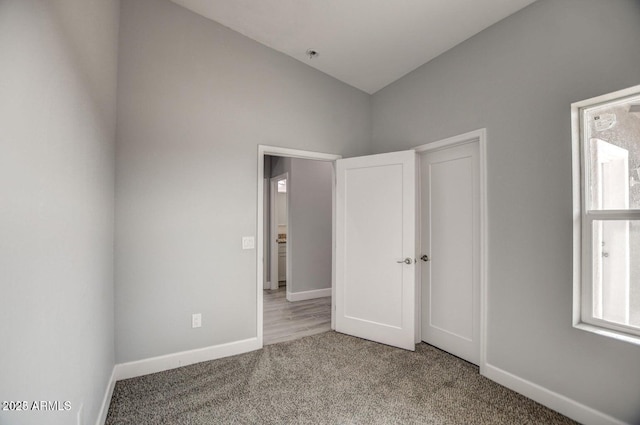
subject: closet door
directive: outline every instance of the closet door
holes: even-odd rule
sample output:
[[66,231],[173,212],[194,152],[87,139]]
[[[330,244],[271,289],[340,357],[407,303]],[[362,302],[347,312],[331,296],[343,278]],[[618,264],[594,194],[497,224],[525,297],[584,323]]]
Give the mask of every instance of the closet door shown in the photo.
[[422,154],[420,162],[421,210],[421,231],[422,327],[422,340],[475,364],[480,364],[480,274],[479,145],[475,142]]

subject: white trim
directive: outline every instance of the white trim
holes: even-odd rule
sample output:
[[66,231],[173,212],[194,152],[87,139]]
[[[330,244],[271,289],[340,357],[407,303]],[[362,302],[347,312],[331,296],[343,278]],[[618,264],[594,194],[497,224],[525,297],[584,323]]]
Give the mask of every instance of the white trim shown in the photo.
[[580,119],[579,106],[575,104],[571,104],[572,134],[572,182],[573,216],[573,303],[572,318],[574,326],[578,325],[581,320],[582,286],[582,221],[581,217],[582,205],[582,188],[583,186],[581,168],[580,129]]
[[168,370],[192,364],[240,354],[260,349],[257,337],[191,350],[174,353],[116,365],[114,371],[116,380],[127,379]]
[[[257,286],[256,309],[257,313],[256,320],[256,330],[257,348],[262,348],[263,344],[263,286],[264,238],[264,155],[271,155],[285,157],[319,160],[332,161],[342,158],[341,155],[323,153],[263,145],[258,145],[257,164],[257,229],[256,236],[257,240],[256,261]],[[335,231],[333,234],[333,249],[335,252]],[[332,288],[334,285],[333,272],[332,274]],[[333,189],[335,199],[335,181]],[[332,210],[335,215],[335,204]],[[332,311],[332,322],[333,320],[333,309]]]
[[487,363],[485,365],[483,375],[492,380],[533,400],[585,425],[624,425],[624,422],[560,394]]
[[259,156],[269,155],[276,156],[293,158],[317,160],[334,161],[343,157],[341,155],[294,149],[264,145],[258,145],[258,150]]
[[487,364],[487,358],[488,294],[488,271],[489,267],[488,258],[488,206],[487,167],[487,132],[486,128],[480,129],[438,141],[418,146],[413,149],[418,153],[431,152],[464,144],[477,142],[479,149],[480,197],[480,365],[480,373],[484,375],[484,371]]
[[486,128],[483,128],[459,135],[454,136],[441,140],[421,145],[413,148],[417,153],[430,152],[445,148],[449,148],[454,146],[473,142],[477,140],[482,141],[486,141]]
[[[575,328],[590,332],[607,337],[615,339],[637,345],[640,345],[640,338],[627,332],[619,331],[605,327],[582,322],[578,321],[580,322],[574,324]],[[611,326],[611,324],[607,324],[607,326]]]
[[114,366],[108,383],[106,389],[96,423],[96,425],[104,425],[105,423],[116,382],[115,375],[116,371]]
[[[270,186],[268,177],[263,184],[263,207],[265,211],[270,210],[270,204],[266,201],[271,198],[269,193],[268,193]],[[264,269],[263,271],[263,277],[264,281],[263,285],[263,289],[267,290],[271,288],[270,271],[268,275]],[[269,241],[265,240],[263,242],[263,251],[270,251]],[[267,224],[263,222],[263,226]],[[267,219],[264,216],[263,219]],[[267,245],[269,247],[267,250]],[[270,227],[270,221],[269,224]]]
[[330,287],[328,288],[297,292],[291,292],[287,291],[286,297],[288,301],[293,302],[325,297],[328,297],[332,295],[332,288]]
[[335,306],[336,294],[335,286],[336,272],[335,266],[336,262],[336,183],[337,185],[336,161],[332,161],[332,166],[332,231],[332,262],[331,285],[331,329],[335,330],[336,326],[335,325],[336,317],[335,319],[336,304]]
[[[294,247],[294,229],[292,225],[291,217],[292,213],[291,202],[292,197],[290,195],[296,184],[290,179],[294,173],[292,164],[291,169],[291,176],[288,171],[286,174],[287,182],[286,205],[287,229],[287,240],[285,250],[285,288],[288,292],[294,285],[293,262],[292,260]],[[279,288],[279,281],[278,285],[275,289]]]
[[[277,188],[277,184],[279,180],[287,180],[287,191],[285,195],[286,200],[287,232],[287,238],[290,242],[289,209],[289,193],[291,188],[289,174],[290,173],[286,172],[269,179],[270,183],[270,247],[270,275],[271,283],[270,290],[277,290],[279,287],[279,245],[276,241],[279,233],[277,229],[279,225],[276,212],[277,208],[276,204]],[[289,250],[287,248],[285,266],[285,276],[287,287],[289,287],[291,280],[289,271],[290,255]]]
[[480,276],[481,282],[480,305],[480,372],[483,373],[487,363],[487,339],[488,319],[489,267],[489,246],[488,242],[489,238],[488,215],[488,181],[487,144],[487,132],[485,128],[478,131],[480,178]]
[[[415,159],[415,196],[416,200],[415,207],[416,211],[415,218],[415,254],[416,262],[421,261],[422,251],[422,180],[421,157],[420,153],[416,152]],[[415,333],[414,340],[415,344],[419,344],[422,340],[422,271],[423,267],[416,264],[415,271],[415,308],[414,312],[415,316]]]

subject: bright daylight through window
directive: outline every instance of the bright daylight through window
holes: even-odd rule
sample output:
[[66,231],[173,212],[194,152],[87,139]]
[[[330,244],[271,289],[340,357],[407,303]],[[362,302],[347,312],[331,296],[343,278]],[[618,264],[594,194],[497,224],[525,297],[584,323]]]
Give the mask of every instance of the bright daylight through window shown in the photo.
[[574,271],[574,322],[576,326],[640,343],[640,86],[577,103],[572,105],[574,149]]

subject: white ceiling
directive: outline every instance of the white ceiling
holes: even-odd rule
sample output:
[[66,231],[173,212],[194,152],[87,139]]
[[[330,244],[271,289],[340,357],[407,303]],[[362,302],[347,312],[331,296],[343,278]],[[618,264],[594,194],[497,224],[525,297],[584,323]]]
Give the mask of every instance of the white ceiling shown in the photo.
[[[371,94],[502,19],[530,4],[536,0],[172,0],[172,1],[276,50],[286,54],[353,86]],[[319,51],[319,57],[310,60],[305,53],[310,48]]]

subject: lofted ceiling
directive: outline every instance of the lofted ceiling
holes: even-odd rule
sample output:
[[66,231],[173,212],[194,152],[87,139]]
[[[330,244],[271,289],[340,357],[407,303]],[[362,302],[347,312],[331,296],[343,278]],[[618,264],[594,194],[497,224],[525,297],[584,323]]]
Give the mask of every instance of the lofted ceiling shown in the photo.
[[[172,0],[172,1],[276,50],[288,55],[365,92],[372,94],[456,45],[535,1],[531,0]],[[311,59],[305,53],[311,48],[320,54]]]

